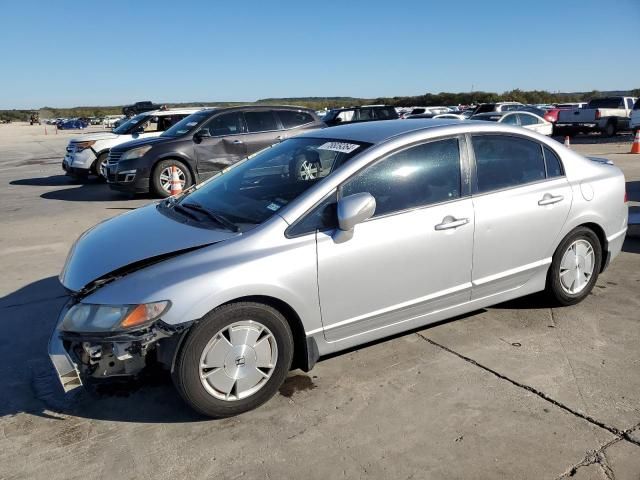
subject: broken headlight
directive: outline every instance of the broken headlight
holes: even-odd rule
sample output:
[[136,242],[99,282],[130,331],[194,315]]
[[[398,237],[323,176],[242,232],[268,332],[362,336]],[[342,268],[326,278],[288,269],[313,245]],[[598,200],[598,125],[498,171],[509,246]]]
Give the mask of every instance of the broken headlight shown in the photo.
[[124,330],[145,325],[155,320],[165,313],[170,307],[170,301],[160,301],[151,303],[135,305],[103,305],[79,303],[70,308],[63,320],[61,326],[62,330],[73,332],[99,332]]

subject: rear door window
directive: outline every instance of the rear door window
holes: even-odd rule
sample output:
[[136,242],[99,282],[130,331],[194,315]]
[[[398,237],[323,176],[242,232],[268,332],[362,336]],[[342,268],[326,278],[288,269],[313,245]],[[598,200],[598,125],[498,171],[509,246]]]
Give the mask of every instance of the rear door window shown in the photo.
[[254,133],[278,130],[278,125],[273,111],[249,111],[244,113],[244,115],[247,127],[249,133]]
[[497,135],[478,135],[472,137],[476,161],[477,183],[477,189],[479,193],[483,193],[521,185],[546,179],[545,162],[541,145],[536,142],[515,136]]
[[378,119],[396,119],[398,116],[394,108],[378,108],[373,110],[374,116]]
[[285,129],[294,128],[303,125],[311,123],[314,121],[314,118],[307,112],[287,110],[278,110],[277,113],[283,126]]

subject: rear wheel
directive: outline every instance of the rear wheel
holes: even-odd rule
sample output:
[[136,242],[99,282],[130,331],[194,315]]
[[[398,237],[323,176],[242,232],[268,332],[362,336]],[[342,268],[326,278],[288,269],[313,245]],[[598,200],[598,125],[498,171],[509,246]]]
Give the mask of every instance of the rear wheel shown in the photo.
[[170,196],[170,192],[172,173],[171,167],[177,167],[178,175],[183,190],[190,187],[192,184],[192,178],[189,170],[184,163],[173,159],[168,159],[160,162],[153,168],[151,179],[151,187],[154,194],[160,197],[165,198]]
[[173,375],[174,383],[183,398],[193,409],[206,416],[217,418],[233,416],[256,408],[271,398],[282,384],[290,368],[293,355],[293,337],[288,323],[282,314],[270,306],[251,302],[238,302],[219,307],[205,316],[189,333],[177,357]]
[[584,227],[579,227],[570,233],[561,243],[554,254],[548,276],[547,285],[547,292],[561,305],[572,305],[580,302],[590,293],[598,278],[602,259],[602,250],[599,239],[591,229]]
[[614,122],[608,122],[603,132],[606,137],[611,137],[615,136],[617,130],[616,125]]

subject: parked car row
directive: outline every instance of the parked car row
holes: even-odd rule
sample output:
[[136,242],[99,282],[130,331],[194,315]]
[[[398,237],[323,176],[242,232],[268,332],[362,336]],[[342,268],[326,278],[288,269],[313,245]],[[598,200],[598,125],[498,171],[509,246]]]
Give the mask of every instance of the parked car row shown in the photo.
[[[70,140],[62,167],[68,174],[81,177],[97,175],[105,179],[113,190],[134,193],[152,193],[160,198],[170,195],[171,173],[175,168],[183,188],[199,183],[225,169],[249,155],[305,130],[350,124],[385,120],[434,118],[438,119],[491,121],[525,128],[547,136],[564,132],[567,124],[549,121],[549,114],[561,119],[568,115],[585,119],[591,115],[598,116],[599,124],[608,125],[618,111],[606,108],[613,103],[610,98],[592,100],[585,108],[572,108],[576,104],[561,104],[547,111],[545,105],[527,105],[517,102],[502,102],[481,104],[471,108],[459,106],[458,113],[450,113],[456,107],[414,107],[400,115],[395,108],[384,105],[365,105],[327,110],[321,120],[316,111],[299,107],[281,106],[252,106],[225,108],[162,109],[141,113],[131,118],[112,116],[105,118],[105,125],[117,120],[122,123],[111,132],[90,134]],[[625,111],[617,117],[616,129],[625,126],[622,117],[629,111],[626,127],[637,128],[640,123],[640,109],[632,110],[631,98],[624,98]],[[316,175],[317,166],[308,162],[293,167],[310,175]],[[141,102],[128,107],[144,109],[152,104],[148,102]]]

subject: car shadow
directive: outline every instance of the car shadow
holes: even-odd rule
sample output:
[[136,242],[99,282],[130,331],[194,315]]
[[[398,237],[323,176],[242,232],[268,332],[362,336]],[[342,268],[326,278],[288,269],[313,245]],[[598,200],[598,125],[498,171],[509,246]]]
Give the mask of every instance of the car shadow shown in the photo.
[[50,418],[60,418],[60,414],[84,418],[131,422],[155,423],[200,421],[205,419],[187,407],[173,387],[169,374],[158,367],[150,367],[138,378],[134,380],[97,384],[89,389],[80,388],[65,394],[59,383],[47,352],[49,338],[55,327],[59,311],[68,300],[68,295],[56,277],[52,276],[34,282],[0,298],[0,324],[3,334],[0,338],[0,356],[2,360],[3,380],[0,384],[0,418],[23,413]]
[[[625,142],[629,142],[630,145],[633,140],[633,136],[629,133],[620,133],[610,137],[606,137],[600,134],[586,134],[570,135],[570,143],[579,145],[586,144],[616,144]],[[562,144],[564,142],[565,136],[555,135],[551,137]]]
[[46,192],[39,196],[44,199],[74,202],[104,202],[116,200],[124,200],[138,198],[152,198],[151,195],[136,195],[119,192],[110,189],[108,185],[102,181],[94,177],[90,177],[85,179],[77,179],[62,175],[55,175],[48,177],[39,177],[27,179],[22,179],[11,181],[9,185],[22,186],[69,187],[63,189]]

